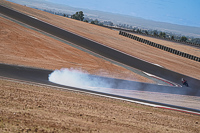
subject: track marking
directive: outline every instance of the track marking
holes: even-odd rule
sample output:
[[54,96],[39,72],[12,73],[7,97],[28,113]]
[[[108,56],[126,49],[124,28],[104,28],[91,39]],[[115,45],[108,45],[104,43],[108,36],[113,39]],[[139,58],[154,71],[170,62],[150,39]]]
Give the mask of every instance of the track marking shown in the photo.
[[28,16],[30,17],[34,19],[40,20],[37,18],[32,16]]
[[158,106],[158,108],[166,109],[170,110],[177,111],[185,113],[195,114],[196,115],[200,115],[200,113],[191,111],[185,110],[174,108],[163,106]]
[[182,87],[182,86],[178,84],[165,79],[159,77],[152,74],[150,74],[146,72],[143,71],[143,73],[149,76],[157,79],[167,83],[172,86],[181,87]]

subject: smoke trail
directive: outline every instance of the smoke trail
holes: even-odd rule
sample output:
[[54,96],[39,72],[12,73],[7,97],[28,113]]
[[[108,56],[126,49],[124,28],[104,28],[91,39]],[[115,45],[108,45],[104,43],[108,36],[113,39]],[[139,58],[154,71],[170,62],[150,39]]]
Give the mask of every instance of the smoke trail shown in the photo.
[[99,86],[110,88],[112,86],[107,82],[105,81],[100,78],[96,77],[93,75],[91,75],[87,72],[80,69],[79,70],[71,68],[63,68],[60,70],[56,70],[50,74],[49,75],[49,81],[59,84],[65,85],[68,86],[78,87],[83,88]]
[[96,90],[98,91],[100,90],[108,92],[109,90],[113,92],[112,88],[115,89],[123,89],[124,91],[129,90],[136,90],[146,92],[144,91],[151,92],[167,93],[174,94],[190,95],[195,96],[200,96],[200,92],[199,89],[197,90],[192,89],[188,87],[180,87],[166,86],[139,82],[131,81],[120,79],[111,78],[92,75],[91,75],[87,72],[80,69],[76,69],[70,68],[71,69],[63,68],[64,69],[54,71],[50,74],[49,75],[49,81],[59,84],[69,86],[80,88]]

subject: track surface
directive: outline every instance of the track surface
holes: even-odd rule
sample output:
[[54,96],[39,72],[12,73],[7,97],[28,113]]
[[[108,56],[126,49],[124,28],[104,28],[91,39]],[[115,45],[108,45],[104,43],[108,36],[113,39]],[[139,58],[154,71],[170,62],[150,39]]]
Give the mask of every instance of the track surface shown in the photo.
[[[50,70],[31,68],[21,66],[17,66],[4,64],[0,64],[0,76],[31,82],[38,83],[45,85],[57,86],[60,87],[77,91],[85,92],[103,96],[126,100],[129,101],[136,101],[137,103],[141,103],[148,105],[153,104],[153,106],[167,109],[171,109],[185,112],[190,113],[192,113],[200,115],[200,110],[184,107],[166,104],[153,101],[150,101],[136,98],[128,97],[112,94],[105,93],[103,92],[99,92],[87,89],[77,88],[69,86],[65,86],[53,83],[48,81],[48,75],[53,72]],[[114,85],[112,86],[117,88],[116,83],[119,87],[120,86],[118,89],[122,89],[121,87],[120,84],[124,84],[132,86],[133,87],[127,88],[122,88],[126,90],[136,90],[143,91],[158,92],[174,94],[191,95],[195,94],[195,96],[200,96],[200,92],[193,92],[193,90],[189,88],[174,87],[166,86],[160,86],[156,85],[143,83],[139,83],[132,81],[128,81],[119,79],[115,79],[103,77],[100,77],[94,76],[94,78],[101,78],[101,80],[109,82]],[[140,84],[140,86],[137,85]]]
[[[0,11],[1,13],[34,27],[71,42],[88,49],[101,55],[119,62],[141,70],[147,72],[174,82],[180,83],[180,79],[183,77],[187,79],[190,84],[191,88],[162,86],[155,85],[122,80],[118,79],[114,79],[102,77],[98,77],[94,76],[94,78],[101,78],[104,80],[113,84],[113,88],[122,88],[121,82],[127,84],[132,88],[123,88],[126,89],[130,89],[146,91],[167,93],[174,94],[188,95],[195,96],[200,96],[200,84],[199,80],[177,73],[151,64],[121,52],[110,48],[88,39],[77,35],[41,21],[29,16],[25,15],[2,6],[0,6]],[[23,80],[40,83],[49,85],[60,86],[64,87],[65,86],[55,84],[48,81],[48,76],[52,71],[47,70],[30,68],[15,66],[11,66],[3,64],[0,64],[0,75],[5,77],[18,79]],[[155,104],[161,105],[162,106],[166,106],[190,111],[199,112],[200,114],[200,110],[193,109],[182,107],[155,102],[132,98],[120,96],[87,90],[71,87],[68,86],[67,88],[71,88],[77,90],[101,94],[129,100],[133,100]]]
[[[103,87],[105,86],[101,86],[101,81],[103,85],[105,82],[110,84],[111,88],[117,89],[134,90],[142,91],[155,92],[165,93],[174,94],[184,95],[195,96],[200,96],[200,91],[197,89],[192,89],[187,87],[183,87],[163,86],[154,84],[142,83],[138,82],[112,78],[96,76],[93,75],[93,80],[98,79],[100,82],[99,86],[90,86],[93,87]],[[50,74],[54,71],[49,70],[32,68],[4,64],[0,64],[0,76],[17,79],[28,81],[41,83],[46,84],[54,84],[50,82],[48,80],[49,73]]]
[[181,84],[181,78],[186,78],[191,88],[196,89],[200,89],[200,81],[191,77],[171,71],[155,65],[144,61],[126,54],[114,49],[108,47],[91,40],[75,34],[44,22],[32,17],[18,12],[2,6],[0,6],[0,13],[4,14],[17,20],[27,24],[41,30],[63,39],[80,46],[92,51],[103,56],[119,62],[129,66],[146,72],[157,76],[168,80],[176,83]]

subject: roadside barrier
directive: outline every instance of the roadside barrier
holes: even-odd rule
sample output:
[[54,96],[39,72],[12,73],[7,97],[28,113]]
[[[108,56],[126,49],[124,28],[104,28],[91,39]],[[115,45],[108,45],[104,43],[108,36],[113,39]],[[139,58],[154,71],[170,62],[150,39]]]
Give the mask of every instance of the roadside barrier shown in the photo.
[[[182,52],[171,48],[160,44],[155,43],[145,39],[139,37],[128,33],[123,31],[119,31],[119,35],[120,35],[130,38],[139,42],[142,42],[143,43],[157,48],[168,52],[171,53],[181,56],[185,58],[187,58],[195,61],[200,62],[200,58],[193,55],[191,55],[187,53]],[[178,42],[182,42],[177,40],[176,40]]]
[[193,46],[198,47],[200,47],[200,44],[190,42],[186,42],[179,40],[168,38],[166,38],[162,37],[149,34],[141,33],[143,32],[138,32],[133,30],[127,29],[123,29],[115,27],[103,26],[105,27],[113,29],[116,29],[121,31],[121,30],[134,33],[143,35],[148,36],[150,36],[156,38],[167,40],[179,43],[181,43]]

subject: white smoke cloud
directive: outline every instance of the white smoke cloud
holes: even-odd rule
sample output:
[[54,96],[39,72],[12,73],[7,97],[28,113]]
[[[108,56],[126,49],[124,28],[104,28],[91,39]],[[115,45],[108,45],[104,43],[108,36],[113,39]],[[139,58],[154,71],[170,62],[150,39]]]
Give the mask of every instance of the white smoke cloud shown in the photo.
[[60,70],[56,70],[49,74],[49,81],[51,81],[51,82],[63,85],[75,87],[84,88],[90,87],[101,86],[109,88],[110,86],[110,84],[108,82],[104,81],[101,80],[103,79],[98,78],[93,75],[91,75],[86,71],[84,71],[80,69],[79,70],[71,68],[63,68]]
[[[178,87],[174,87],[158,85],[153,84],[143,83],[131,81],[124,80],[111,78],[103,77],[92,75],[91,75],[86,71],[84,71],[80,69],[67,68],[63,68],[60,70],[56,70],[49,74],[49,81],[55,83],[63,85],[68,86],[86,89],[90,90],[99,91],[103,92],[112,93],[116,91],[116,89],[122,89],[125,94],[127,90],[135,90],[142,91],[166,93],[177,94],[181,94],[194,95],[198,93],[200,91],[196,92],[197,91],[192,92],[192,90],[186,87],[182,88]],[[121,95],[122,95],[122,93],[118,94]]]

